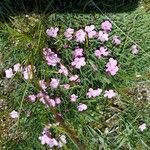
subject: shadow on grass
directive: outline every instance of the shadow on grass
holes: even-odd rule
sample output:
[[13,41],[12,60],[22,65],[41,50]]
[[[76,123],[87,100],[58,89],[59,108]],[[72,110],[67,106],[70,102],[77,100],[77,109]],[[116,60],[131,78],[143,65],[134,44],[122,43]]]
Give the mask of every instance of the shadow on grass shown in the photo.
[[47,14],[45,13],[62,13],[66,12],[73,13],[90,13],[94,12],[99,14],[100,10],[104,12],[114,12],[112,13],[131,11],[135,9],[137,7],[138,3],[139,0],[1,0],[0,3],[0,18],[1,20],[5,20],[9,15],[14,16],[14,15],[18,15],[23,13],[27,13],[31,12]]

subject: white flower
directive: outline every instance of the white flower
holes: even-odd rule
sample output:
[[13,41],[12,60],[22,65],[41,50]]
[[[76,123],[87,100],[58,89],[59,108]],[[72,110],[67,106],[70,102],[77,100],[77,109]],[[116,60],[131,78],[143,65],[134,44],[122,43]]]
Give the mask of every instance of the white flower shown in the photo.
[[139,126],[139,130],[141,130],[143,132],[147,127],[147,126],[144,122],[143,124]]
[[11,118],[13,118],[14,119],[19,117],[19,115],[17,111],[13,110],[10,114]]
[[6,78],[12,78],[13,74],[12,68],[10,68],[6,70],[5,71]]

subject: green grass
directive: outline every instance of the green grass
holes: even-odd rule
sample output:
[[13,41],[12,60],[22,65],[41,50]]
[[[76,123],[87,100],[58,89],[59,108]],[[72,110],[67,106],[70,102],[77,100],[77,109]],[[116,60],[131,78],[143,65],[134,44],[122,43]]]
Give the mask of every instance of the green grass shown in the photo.
[[[1,136],[1,149],[8,150],[40,150],[49,149],[45,146],[42,146],[38,139],[44,127],[49,123],[53,123],[61,121],[61,125],[52,130],[57,135],[61,133],[66,134],[68,143],[63,149],[73,150],[80,149],[95,150],[99,149],[110,150],[145,150],[150,149],[150,131],[149,126],[144,132],[140,132],[138,128],[144,121],[148,126],[150,123],[149,111],[150,103],[150,99],[148,95],[150,91],[150,43],[149,39],[150,35],[150,13],[140,6],[132,12],[116,13],[94,13],[88,14],[70,13],[66,13],[38,14],[30,13],[28,18],[23,14],[16,16],[10,16],[9,22],[0,22],[0,57],[0,69],[1,84],[0,87],[0,105],[2,105],[0,113],[1,119],[1,127],[0,132]],[[70,26],[76,30],[90,24],[94,24],[96,28],[100,28],[100,23],[108,17],[114,22],[112,34],[119,35],[122,39],[122,45],[118,48],[113,47],[109,41],[107,45],[112,53],[113,57],[117,59],[120,66],[120,69],[116,76],[110,77],[104,73],[104,68],[107,61],[104,59],[98,61],[96,58],[91,55],[94,48],[100,45],[97,41],[93,41],[86,46],[87,65],[79,71],[73,70],[72,73],[78,73],[81,78],[81,84],[78,86],[74,85],[67,91],[60,89],[55,92],[56,95],[61,95],[63,102],[58,108],[54,109],[45,108],[40,102],[30,103],[26,100],[27,95],[39,92],[38,81],[45,78],[48,82],[51,77],[57,77],[61,79],[61,84],[69,81],[63,76],[58,74],[56,69],[48,66],[42,56],[42,49],[47,46],[52,48],[56,48],[61,58],[68,68],[71,61],[71,50],[76,46],[76,42],[69,43],[71,48],[63,49],[63,45],[68,43],[62,36],[64,30]],[[31,64],[36,66],[37,71],[32,81],[25,81],[21,75],[17,74],[10,80],[6,79],[4,75],[4,70],[19,62],[23,65]],[[94,87],[99,86],[103,89],[111,88],[117,91],[118,95],[116,99],[110,100],[105,100],[102,96],[92,100],[86,100],[85,93],[90,86]],[[88,105],[88,109],[82,113],[77,112],[76,108],[77,104],[73,104],[69,102],[69,97],[72,93],[76,93],[79,97],[79,102],[83,102]],[[46,36],[45,32],[47,28],[53,26],[58,26],[60,30],[59,36],[56,41],[49,40]],[[140,47],[140,51],[138,55],[131,54],[130,47],[135,41]],[[20,112],[20,117],[17,121],[13,121],[8,115],[12,110],[16,110]],[[99,69],[97,73],[93,72],[90,63],[96,63]],[[52,116],[58,112],[64,116],[62,121]],[[143,83],[146,88],[147,92],[143,92]],[[145,95],[138,101],[139,94]],[[136,75],[141,75],[141,77],[136,77]],[[51,93],[54,91],[48,91]]]

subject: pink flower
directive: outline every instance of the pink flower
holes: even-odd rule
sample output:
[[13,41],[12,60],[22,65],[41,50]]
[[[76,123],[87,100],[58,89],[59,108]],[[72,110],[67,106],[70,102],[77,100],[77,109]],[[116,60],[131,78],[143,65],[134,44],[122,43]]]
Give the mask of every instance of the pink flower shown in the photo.
[[31,67],[33,66],[29,65],[28,66],[24,68],[23,75],[25,80],[32,79],[33,77],[33,72],[36,72],[35,66]]
[[73,75],[71,76],[70,76],[69,80],[71,81],[75,81],[79,80],[80,82],[79,76],[77,75]]
[[89,25],[91,26],[87,26],[86,25],[85,30],[88,34],[88,37],[91,38],[95,37],[96,35],[96,31],[94,31],[95,27],[94,25]]
[[78,97],[79,96],[77,96],[74,94],[72,94],[70,100],[71,98],[71,102],[76,102],[76,101]]
[[37,97],[41,103],[42,102],[44,104],[46,104],[44,97],[44,94],[40,91],[37,95]]
[[81,29],[77,31],[75,37],[76,35],[76,41],[80,43],[83,43],[85,40],[86,36],[86,32],[85,32]]
[[40,85],[41,89],[45,91],[47,87],[45,81],[44,80],[40,80],[39,83],[39,87]]
[[79,112],[86,110],[87,109],[87,105],[80,103],[78,107],[77,106],[78,111],[81,111]]
[[102,42],[108,41],[108,34],[103,32],[104,31],[99,31],[98,34],[98,39]]
[[74,29],[68,28],[64,33],[65,37],[69,40],[71,40],[73,37]]
[[10,114],[11,118],[13,118],[14,119],[19,117],[19,113],[17,111],[13,110]]
[[111,31],[112,27],[112,25],[110,21],[106,20],[107,21],[102,22],[101,27],[104,31]]
[[61,99],[59,98],[55,98],[55,102],[57,105],[61,103]]
[[99,88],[95,90],[94,90],[91,88],[90,88],[87,93],[88,98],[95,97],[99,96],[101,94],[102,90],[103,89],[99,89]]
[[36,98],[36,96],[34,95],[29,95],[28,97],[29,101],[34,102],[35,102]]
[[47,100],[50,106],[55,107],[56,105],[56,101],[54,99],[50,99],[48,96]]
[[65,49],[69,47],[66,43],[65,45],[64,43],[63,48],[65,48]]
[[46,60],[48,65],[51,66],[56,66],[58,62],[59,63],[60,62],[60,58],[56,55],[58,54],[56,54],[53,52],[52,52],[50,48],[45,48],[44,47],[43,52],[45,59]]
[[64,84],[60,86],[63,87],[65,89],[69,89],[70,87],[70,85],[68,84]]
[[80,69],[81,67],[86,65],[85,58],[83,57],[79,57],[81,58],[75,58],[73,62],[70,64],[73,66],[75,66],[75,68]]
[[50,148],[53,148],[54,146],[58,146],[58,142],[55,140],[57,139],[51,138],[49,144],[48,144]]
[[139,126],[139,130],[143,132],[147,127],[147,126],[144,122],[143,124]]
[[6,78],[12,78],[13,74],[13,70],[10,68],[6,70],[5,71]]
[[112,40],[112,43],[118,46],[119,45],[121,44],[121,40],[118,36],[114,36]]
[[67,68],[65,66],[61,65],[60,66],[60,70],[59,68],[58,72],[66,76],[68,76],[69,73]]
[[51,139],[49,138],[51,137],[49,137],[45,134],[41,136],[40,135],[39,140],[40,140],[42,145],[49,144]]
[[80,57],[83,56],[83,49],[81,48],[76,48],[73,53],[73,55],[76,59],[76,57]]
[[119,69],[117,65],[117,61],[112,58],[110,58],[108,63],[106,65],[107,69],[106,67],[106,72],[110,73],[111,75],[115,75],[118,71]]
[[52,78],[50,83],[50,87],[53,89],[56,89],[59,85],[60,80],[58,79]]
[[18,63],[13,66],[13,70],[16,72],[21,72],[22,70],[21,64],[19,63]]
[[139,51],[139,49],[137,45],[132,45],[131,48],[132,54],[137,54]]
[[104,96],[105,97],[109,98],[110,99],[116,96],[116,93],[112,90],[107,90],[103,93],[105,93]]
[[55,37],[53,38],[57,37],[57,33],[59,30],[57,27],[53,28],[55,27],[51,27],[51,28],[46,30],[47,35],[50,37]]
[[103,56],[108,56],[109,52],[108,52],[106,47],[100,47],[100,49],[95,51],[95,56],[99,58],[101,58]]

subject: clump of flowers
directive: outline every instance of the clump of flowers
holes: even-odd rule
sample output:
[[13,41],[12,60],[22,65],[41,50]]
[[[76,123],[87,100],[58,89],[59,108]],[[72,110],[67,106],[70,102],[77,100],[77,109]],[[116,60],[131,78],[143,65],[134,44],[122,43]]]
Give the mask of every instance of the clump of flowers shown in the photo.
[[[79,113],[86,110],[90,109],[89,104],[83,101],[79,95],[76,95],[76,87],[81,85],[82,86],[83,80],[81,75],[85,73],[81,71],[82,67],[90,65],[93,71],[97,72],[101,69],[99,64],[96,64],[97,62],[93,62],[87,58],[92,56],[95,60],[95,55],[98,59],[99,62],[101,57],[103,62],[107,61],[106,65],[103,69],[107,73],[112,76],[114,76],[118,73],[119,69],[118,61],[112,57],[114,57],[109,46],[106,47],[106,44],[109,39],[109,34],[112,29],[112,24],[109,20],[105,20],[101,25],[101,30],[96,30],[96,27],[94,25],[90,25],[76,31],[72,28],[67,28],[63,36],[67,39],[65,45],[63,42],[62,51],[70,48],[72,46],[67,43],[75,42],[74,46],[72,49],[71,54],[72,56],[69,64],[65,64],[65,61],[62,61],[61,54],[58,56],[57,51],[55,52],[50,48],[43,48],[42,53],[43,53],[43,57],[47,64],[51,69],[55,68],[56,76],[52,76],[51,78],[47,79],[38,79],[39,91],[35,94],[31,94],[27,96],[27,100],[30,102],[38,101],[45,105],[46,108],[56,109],[61,106],[64,102],[63,95],[61,97],[60,93],[65,90],[68,95],[64,98],[67,99],[67,103],[71,103],[76,106],[76,111]],[[46,145],[50,148],[60,148],[67,144],[66,137],[65,135],[53,135],[46,127],[39,138],[42,145]],[[102,90],[98,82],[95,83],[98,85],[93,84],[89,84],[88,90],[83,96],[89,99],[106,98],[111,99],[116,97],[117,93],[112,89],[106,90]],[[30,65],[22,66],[19,62],[11,68],[5,70],[5,74],[6,78],[12,78],[15,74],[20,72],[23,76],[25,80],[32,80],[36,70],[35,66]],[[50,37],[55,38],[60,35],[58,33],[59,29],[56,27],[51,27],[45,31],[49,38]],[[121,37],[114,35],[111,40],[111,43],[118,48],[121,43]],[[98,49],[93,48],[91,53],[87,47],[91,44],[85,45],[96,39],[98,43],[99,41]],[[139,50],[138,46],[135,44],[131,46],[131,51],[133,54],[137,54]],[[19,114],[15,110],[10,113],[11,118],[18,118]],[[139,128],[143,132],[146,128],[146,124],[142,124]],[[59,123],[54,125],[56,126],[60,124]],[[80,76],[80,71],[82,73]]]
[[12,78],[15,74],[16,73],[22,72],[20,73],[22,73],[25,80],[32,79],[33,78],[33,74],[37,71],[36,70],[35,66],[28,65],[24,67],[22,67],[20,63],[18,63],[14,65],[12,70],[12,68],[10,68],[5,70],[5,74],[6,78]]

